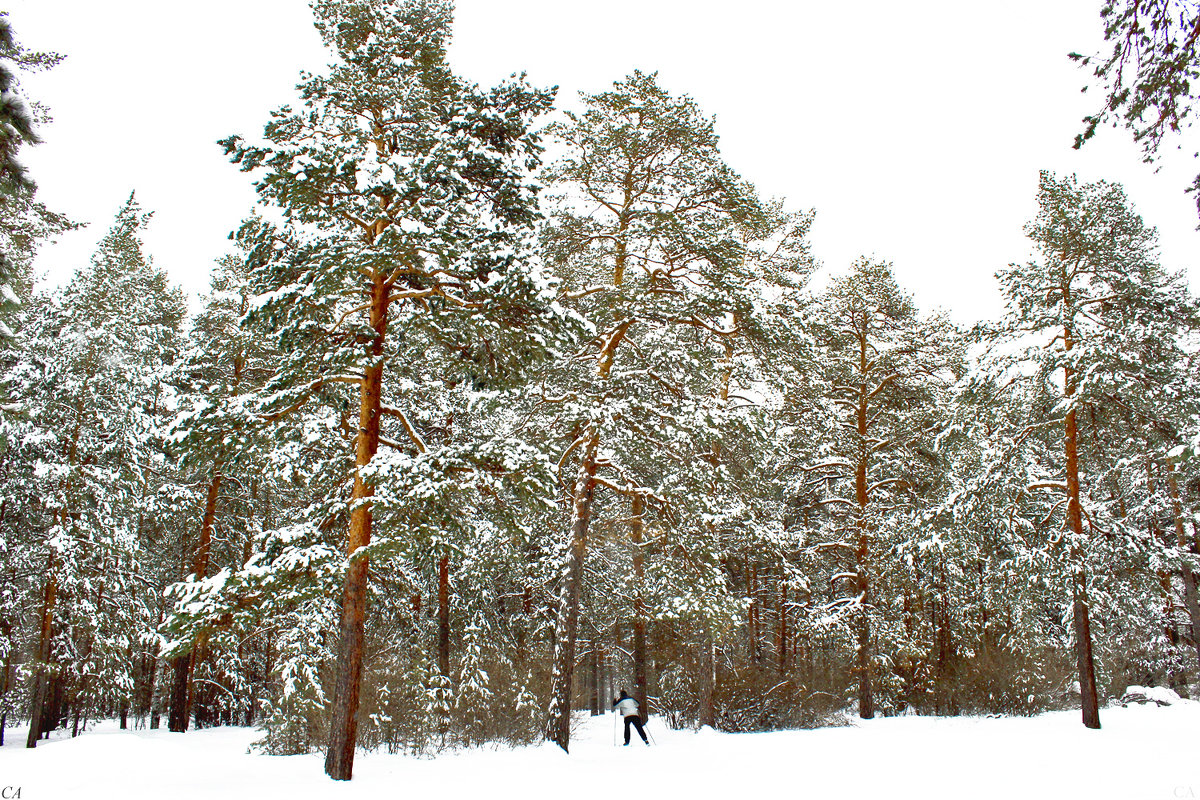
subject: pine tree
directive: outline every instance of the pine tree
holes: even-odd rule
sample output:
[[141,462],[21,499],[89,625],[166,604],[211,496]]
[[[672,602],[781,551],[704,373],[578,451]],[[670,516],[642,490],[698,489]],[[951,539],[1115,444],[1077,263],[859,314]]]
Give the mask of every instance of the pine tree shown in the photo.
[[1145,396],[1144,386],[1161,385],[1168,376],[1157,374],[1171,365],[1143,357],[1159,342],[1173,342],[1185,307],[1181,297],[1160,294],[1166,279],[1154,256],[1156,235],[1131,208],[1121,187],[1104,182],[1080,185],[1073,177],[1061,179],[1044,172],[1039,183],[1039,214],[1025,229],[1041,253],[1040,262],[1004,269],[997,273],[1009,306],[1001,323],[981,329],[993,352],[987,369],[1016,391],[1025,389],[1026,422],[1005,447],[1009,451],[1039,443],[1043,436],[1062,434],[1057,454],[1048,449],[1038,456],[1037,476],[1019,495],[1048,498],[1034,506],[1045,524],[1061,519],[1061,529],[1049,538],[1069,582],[1073,636],[1085,727],[1100,727],[1092,632],[1093,595],[1101,590],[1096,573],[1107,578],[1126,552],[1144,552],[1125,520],[1088,498],[1103,494],[1102,454],[1080,435],[1090,411]]
[[[183,573],[192,575],[187,583],[202,584],[209,575],[224,569],[241,569],[249,558],[255,533],[251,523],[261,512],[255,499],[266,488],[253,463],[262,457],[266,446],[262,422],[254,413],[251,399],[271,374],[271,364],[277,355],[264,347],[265,341],[240,324],[251,300],[246,278],[247,266],[244,257],[228,256],[218,262],[204,309],[191,326],[191,344],[181,356],[173,376],[180,395],[180,408],[172,427],[171,444],[186,477],[192,477],[201,488],[195,499],[198,512],[191,517],[194,535],[185,535]],[[198,663],[204,660],[213,631],[212,620],[205,627],[193,631],[186,644],[188,652],[178,652],[171,660],[174,680],[168,729],[179,732],[187,730],[194,698],[192,677]],[[214,554],[214,534],[222,529],[231,548]],[[171,592],[191,596],[197,587],[186,586],[172,587]],[[167,618],[167,630],[174,628],[174,617]],[[231,535],[240,528],[240,537]]]
[[129,692],[131,639],[147,628],[137,582],[140,524],[165,463],[160,434],[164,409],[169,405],[165,374],[179,346],[179,329],[184,313],[182,297],[142,253],[140,234],[149,221],[131,194],[87,268],[79,272],[60,297],[38,299],[34,324],[38,333],[30,356],[41,372],[42,390],[29,412],[47,443],[39,470],[48,526],[38,548],[43,562],[39,634],[36,638],[29,747],[56,722],[57,712],[49,707],[51,683],[69,683],[77,716],[113,700],[106,692]]
[[931,480],[934,442],[941,428],[938,397],[961,372],[961,353],[953,346],[954,330],[942,317],[919,318],[910,298],[900,291],[887,264],[861,258],[848,275],[835,281],[819,302],[814,333],[824,356],[820,381],[822,402],[833,432],[816,461],[803,467],[815,492],[813,508],[825,516],[829,537],[810,546],[837,565],[829,582],[841,588],[841,595],[826,605],[826,614],[849,620],[855,641],[859,715],[865,719],[875,716],[876,626],[891,623],[884,611],[894,598],[889,597],[888,576],[896,570],[895,549],[911,526]]
[[[261,295],[252,317],[273,329],[283,356],[274,384],[277,400],[265,413],[277,419],[319,395],[343,403],[342,385],[357,387],[355,459],[337,670],[326,770],[335,780],[351,778],[362,670],[367,574],[377,489],[393,478],[403,479],[403,459],[375,461],[381,443],[402,442],[401,450],[426,451],[425,439],[411,421],[399,365],[445,354],[453,369],[480,384],[500,388],[514,370],[534,365],[554,337],[550,289],[522,264],[522,248],[537,214],[529,171],[537,166],[539,149],[531,121],[549,106],[551,95],[516,80],[485,92],[454,76],[444,60],[451,22],[451,5],[439,0],[362,0],[352,3],[318,2],[313,6],[318,32],[339,60],[328,76],[305,76],[300,88],[302,110],[281,109],[267,127],[265,146],[250,145],[234,136],[224,144],[243,169],[263,171],[257,186],[263,202],[283,210],[289,229],[278,236],[265,227],[259,240],[263,262],[252,278]],[[462,480],[452,472],[439,475],[438,481]]]
[[19,85],[15,69],[34,70],[51,68],[63,59],[59,54],[32,52],[24,49],[17,42],[5,12],[0,14],[0,196],[9,196],[19,189],[32,190],[35,185],[18,159],[19,150],[23,145],[40,143],[40,139],[35,130],[38,107],[32,107],[17,92]]
[[633,618],[636,688],[645,692],[645,624],[655,613],[642,593],[650,569],[644,561],[649,513],[681,522],[671,525],[678,537],[657,546],[690,555],[691,579],[675,586],[691,596],[675,600],[702,616],[727,600],[719,573],[719,550],[712,527],[702,523],[711,497],[710,442],[720,438],[716,363],[728,353],[722,341],[739,333],[739,319],[756,323],[753,254],[767,241],[778,247],[781,259],[799,253],[808,218],[793,218],[766,204],[721,159],[713,124],[689,97],[672,97],[649,75],[637,71],[605,93],[583,96],[586,110],[551,129],[567,152],[547,173],[560,195],[544,238],[544,253],[567,287],[564,298],[596,327],[587,346],[546,379],[542,409],[556,420],[565,445],[557,459],[569,515],[569,531],[562,549],[551,700],[545,737],[567,750],[581,596],[584,590],[589,531],[599,510],[628,521],[635,601],[621,616]]
[[[43,106],[22,96],[18,78],[18,71],[33,72],[51,68],[63,60],[61,54],[27,51],[16,41],[6,12],[0,12],[0,358],[9,367],[16,356],[13,340],[15,315],[22,298],[28,298],[31,282],[29,272],[34,255],[40,245],[57,234],[76,226],[65,217],[51,211],[35,199],[36,186],[18,157],[23,146],[39,144],[36,126],[50,122],[49,114]],[[22,398],[8,382],[16,377],[0,377],[0,422],[20,410]],[[7,432],[0,432],[8,442]]]

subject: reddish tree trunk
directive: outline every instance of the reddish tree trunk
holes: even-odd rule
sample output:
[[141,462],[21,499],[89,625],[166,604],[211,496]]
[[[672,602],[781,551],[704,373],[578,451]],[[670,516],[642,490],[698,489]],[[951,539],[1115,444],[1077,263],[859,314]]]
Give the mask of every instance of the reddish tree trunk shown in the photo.
[[598,443],[598,434],[594,432],[589,437],[580,464],[572,494],[572,514],[571,537],[560,588],[560,599],[556,626],[550,707],[545,737],[569,752],[571,703],[579,607],[583,580],[588,529],[592,515]]
[[527,642],[527,630],[532,612],[532,589],[527,583],[522,589],[521,610],[521,616],[516,625],[516,644],[515,661],[518,666],[523,668],[528,661]]
[[[194,666],[201,654],[202,643],[198,640],[190,653],[172,659],[173,682],[167,729],[172,732],[186,732],[190,721],[192,701],[192,677]],[[207,492],[199,538],[192,566],[192,572],[198,581],[206,577],[210,558],[212,533],[215,522],[215,510],[222,480],[220,457],[215,461]]]
[[787,591],[787,584],[781,578],[780,587],[779,621],[778,671],[782,674],[786,672],[788,660],[788,642],[787,609],[788,598]]
[[857,642],[856,658],[857,662],[859,714],[862,719],[872,719],[874,715],[870,620],[869,615],[869,585],[867,573],[867,564],[869,556],[869,532],[866,520],[867,507],[870,501],[867,474],[868,463],[867,436],[869,425],[868,409],[869,395],[866,379],[867,371],[867,330],[865,322],[859,336],[860,352],[859,374],[863,376],[856,411],[856,421],[860,450],[855,472],[856,501],[858,508],[856,523],[858,541],[855,553],[855,588],[858,608],[854,624]]
[[30,726],[27,738],[27,748],[34,748],[47,722],[47,704],[49,689],[51,665],[50,661],[53,632],[53,619],[58,588],[54,556],[52,552],[47,562],[42,615],[37,653],[36,674],[31,700]]
[[760,645],[760,626],[759,622],[760,610],[759,584],[758,577],[758,564],[753,564],[750,568],[749,586],[748,590],[750,602],[748,611],[750,632],[750,657],[752,662],[756,664],[760,661],[761,656]]
[[442,556],[438,563],[438,663],[441,674],[446,678],[450,678],[450,618],[449,599],[448,556]]
[[938,564],[935,568],[935,595],[931,603],[932,622],[934,629],[934,669],[935,713],[939,715],[946,715],[949,709],[948,696],[949,665],[951,656],[951,641],[948,599],[948,590],[945,584],[944,566]]
[[361,684],[369,558],[363,555],[355,556],[356,551],[368,545],[371,540],[373,487],[364,480],[361,469],[368,465],[378,449],[382,406],[383,351],[387,320],[389,285],[379,276],[371,286],[370,323],[376,334],[371,347],[371,358],[360,383],[360,409],[356,448],[356,460],[348,538],[348,561],[342,598],[336,680],[325,765],[325,772],[334,780],[349,780],[352,776],[357,730],[357,714]]
[[701,643],[700,664],[700,697],[699,720],[700,724],[715,728],[716,724],[715,698],[716,692],[716,663],[715,642],[711,633],[707,631]]
[[172,678],[172,687],[168,715],[168,730],[172,732],[186,732],[190,719],[189,675],[191,668],[191,654],[174,657],[170,663]]
[[588,677],[588,685],[590,697],[590,715],[595,716],[600,715],[602,691],[600,683],[599,654],[598,654],[597,643],[593,643],[593,647],[589,656],[590,674]]
[[[1072,545],[1073,577],[1073,618],[1078,676],[1080,687],[1083,725],[1096,730],[1101,727],[1098,710],[1098,699],[1095,677],[1087,593],[1087,578],[1081,548],[1083,530],[1078,459],[1078,435],[1076,413],[1074,409],[1067,413],[1065,428],[1066,469],[1068,502],[1067,507],[1068,525],[1074,541]],[[1072,396],[1075,390],[1072,372],[1068,368],[1066,383],[1068,397]],[[1070,339],[1068,335],[1066,349],[1070,349]]]
[[[572,513],[569,545],[563,573],[560,579],[560,597],[554,634],[550,705],[545,736],[569,752],[570,720],[579,606],[583,582],[588,530],[592,514],[598,464],[599,430],[593,429],[588,435],[570,498]],[[635,320],[627,319],[618,324],[599,355],[597,373],[602,381],[607,380],[619,345]],[[618,254],[616,284],[619,285],[624,262],[623,251]]]
[[648,683],[647,674],[646,607],[643,591],[644,576],[644,559],[642,549],[644,526],[644,501],[641,495],[635,494],[632,499],[630,533],[633,546],[634,603],[633,616],[633,638],[634,698],[638,702],[643,720],[647,720],[650,712],[647,688]]
[[[1198,597],[1196,578],[1189,564],[1185,562],[1181,567],[1181,575],[1184,587],[1184,600],[1191,624],[1191,638],[1197,653],[1198,665],[1200,665],[1200,597]],[[1168,489],[1172,505],[1177,545],[1182,554],[1189,554],[1190,550],[1187,539],[1174,462],[1169,460],[1167,465]]]
[[865,463],[860,462],[857,478],[860,513],[858,524],[858,541],[855,553],[855,587],[858,607],[854,621],[856,640],[856,671],[859,685],[858,690],[859,714],[862,719],[871,719],[874,715],[870,620],[868,611],[869,605],[869,585],[866,572],[869,553],[869,538],[863,517],[866,505]]
[[69,708],[65,702],[64,695],[64,681],[61,674],[56,674],[49,680],[48,699],[48,709],[43,711],[41,729],[40,733],[44,738],[48,738],[51,732],[60,725],[65,726]]

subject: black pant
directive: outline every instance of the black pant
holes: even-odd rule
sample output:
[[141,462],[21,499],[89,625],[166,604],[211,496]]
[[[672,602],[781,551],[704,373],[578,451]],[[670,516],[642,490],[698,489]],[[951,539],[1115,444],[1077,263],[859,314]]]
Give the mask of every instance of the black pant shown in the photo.
[[630,743],[630,725],[634,726],[637,730],[643,741],[648,744],[647,736],[644,730],[642,721],[639,715],[629,715],[624,717],[624,744],[627,745]]

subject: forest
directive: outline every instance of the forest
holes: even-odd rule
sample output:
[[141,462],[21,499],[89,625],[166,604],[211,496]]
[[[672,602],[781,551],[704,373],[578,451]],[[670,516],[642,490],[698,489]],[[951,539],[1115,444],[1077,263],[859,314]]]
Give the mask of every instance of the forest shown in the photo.
[[[327,73],[301,75],[293,105],[263,111],[263,133],[233,133],[219,145],[258,193],[195,314],[142,243],[152,214],[131,194],[91,258],[62,286],[36,286],[32,264],[39,247],[78,224],[44,205],[18,156],[48,111],[19,93],[21,73],[52,68],[62,56],[28,50],[0,14],[0,731],[19,725],[30,749],[52,732],[117,719],[121,728],[257,726],[263,754],[323,753],[330,778],[350,779],[357,751],[423,754],[497,743],[571,745],[574,720],[606,711],[621,688],[671,728],[761,731],[838,725],[850,716],[1080,713],[1084,727],[1100,728],[1103,705],[1132,685],[1168,687],[1188,698],[1200,682],[1200,305],[1183,276],[1160,264],[1155,231],[1118,184],[1043,171],[1025,233],[1037,257],[996,271],[1005,313],[967,328],[919,306],[884,259],[865,256],[822,279],[808,239],[816,214],[762,195],[722,157],[717,127],[698,101],[637,70],[564,110],[554,91],[515,77],[488,88],[457,76],[447,58],[454,9],[451,0],[313,0],[313,19],[330,56]],[[1110,2],[1103,11],[1113,58],[1077,57],[1107,92],[1100,114],[1084,121],[1077,146],[1110,121],[1129,129],[1148,155],[1188,123],[1200,17],[1188,3]]]

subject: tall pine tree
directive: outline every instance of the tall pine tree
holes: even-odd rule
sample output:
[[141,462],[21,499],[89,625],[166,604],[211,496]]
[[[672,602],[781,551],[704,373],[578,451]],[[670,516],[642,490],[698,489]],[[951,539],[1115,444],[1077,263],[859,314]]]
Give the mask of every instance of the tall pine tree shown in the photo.
[[[314,3],[316,29],[337,60],[328,75],[303,77],[300,109],[280,109],[266,129],[266,144],[252,145],[234,137],[224,143],[235,161],[260,175],[257,186],[262,202],[283,211],[288,227],[281,235],[264,226],[259,242],[261,266],[251,276],[260,296],[250,317],[273,330],[283,357],[271,387],[276,393],[264,413],[277,420],[318,396],[341,405],[345,386],[355,391],[354,457],[349,519],[335,689],[325,771],[339,781],[351,778],[362,672],[368,572],[378,486],[387,484],[394,467],[375,460],[381,443],[399,442],[421,453],[427,445],[411,419],[413,397],[400,371],[424,358],[439,359],[481,386],[501,387],[514,371],[535,364],[555,337],[551,290],[523,261],[524,248],[537,214],[532,173],[541,151],[531,125],[553,97],[518,80],[484,91],[455,76],[445,61],[452,7],[442,0],[360,0]],[[437,476],[438,481],[462,480],[449,470]]]

